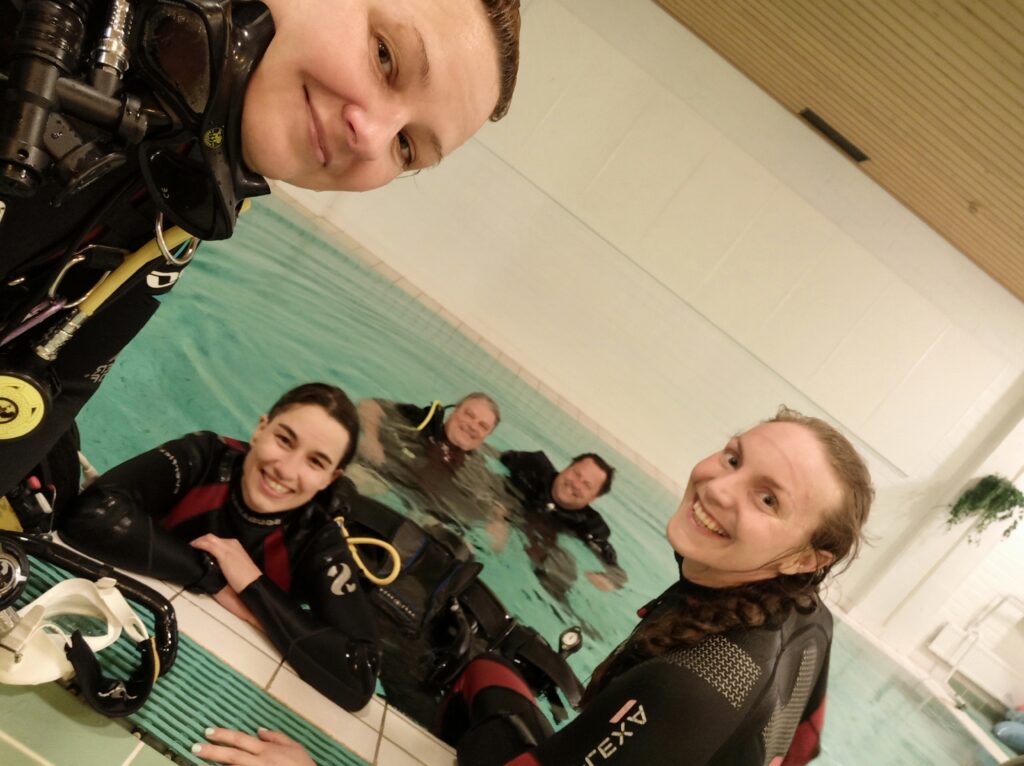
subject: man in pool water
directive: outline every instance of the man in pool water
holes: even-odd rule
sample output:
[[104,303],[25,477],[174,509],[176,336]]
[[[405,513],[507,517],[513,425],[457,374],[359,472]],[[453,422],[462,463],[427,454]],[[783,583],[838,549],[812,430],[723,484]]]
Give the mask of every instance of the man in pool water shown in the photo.
[[457,532],[487,520],[491,503],[483,500],[493,495],[495,480],[479,450],[500,421],[500,411],[496,402],[487,394],[473,391],[454,405],[445,406],[436,401],[425,407],[382,400],[363,400],[359,405],[360,418],[366,437],[361,443],[351,476],[361,493],[378,497],[394,492],[401,498],[410,518],[424,524],[439,522]]
[[[500,422],[500,408],[493,398],[483,392],[473,392],[463,397],[454,406],[444,407],[437,401],[425,407],[407,403],[398,404],[388,403],[405,421],[407,426],[418,433],[422,442],[426,444],[429,464],[441,466],[454,473],[462,467],[468,455],[479,448]],[[373,466],[382,466],[387,458],[381,438],[381,426],[388,418],[381,401],[369,399],[359,402],[359,412],[365,438],[360,446],[359,456]],[[445,418],[445,412],[449,408],[451,413]]]
[[[11,189],[32,173],[16,163],[0,189],[4,212],[0,222],[0,396],[19,405],[0,425],[0,495],[5,495],[32,475],[60,502],[74,494],[77,483],[75,416],[101,384],[118,354],[154,314],[160,297],[176,283],[185,263],[157,258],[145,262],[79,328],[66,328],[66,342],[53,359],[38,358],[34,349],[70,318],[64,307],[106,278],[105,272],[152,238],[157,214],[207,239],[230,236],[241,200],[268,192],[267,177],[313,189],[362,191],[382,186],[404,172],[431,167],[460,146],[489,119],[499,119],[508,110],[518,67],[519,0],[264,0],[236,0],[185,10],[156,0],[136,9],[136,50],[120,88],[147,104],[175,110],[177,122],[153,118],[148,134],[123,141],[84,119],[66,116],[65,137],[97,134],[96,156],[111,151],[110,171],[70,194],[68,182],[46,175],[32,194]],[[0,0],[0,71],[12,76],[25,54],[14,44],[50,19],[18,26],[23,4]],[[234,37],[219,41],[206,76],[218,75],[217,87],[182,63],[200,59],[193,51],[208,50],[201,13],[214,13]],[[0,130],[33,122],[16,109],[38,109],[45,99],[24,97],[21,83],[7,78]],[[25,13],[81,13],[80,5],[27,3]],[[70,59],[71,80],[89,67]],[[103,27],[90,16],[79,28]],[[43,299],[50,284],[57,287],[52,300]],[[15,492],[11,501],[16,503],[31,495]]]
[[585,453],[574,457],[567,467],[558,472],[544,451],[531,452],[505,451],[499,459],[510,471],[508,483],[517,499],[521,500],[521,513],[507,510],[504,505],[498,505],[488,529],[494,550],[502,550],[507,541],[509,521],[513,522],[527,537],[526,550],[543,585],[553,595],[562,599],[576,578],[575,560],[556,546],[558,533],[564,531],[576,535],[599,556],[605,566],[605,572],[587,571],[587,579],[600,590],[609,591],[622,587],[628,579],[624,570],[618,566],[618,555],[609,540],[611,531],[601,515],[590,503],[611,490],[615,469],[596,453]]
[[576,456],[563,471],[556,471],[552,462],[543,451],[532,452],[506,451],[500,457],[501,461],[510,471],[510,482],[522,498],[525,509],[549,518],[555,528],[567,530],[575,534],[597,553],[608,564],[617,565],[617,554],[609,539],[611,531],[599,512],[590,504],[610,491],[615,471],[602,457],[594,453],[587,453]]

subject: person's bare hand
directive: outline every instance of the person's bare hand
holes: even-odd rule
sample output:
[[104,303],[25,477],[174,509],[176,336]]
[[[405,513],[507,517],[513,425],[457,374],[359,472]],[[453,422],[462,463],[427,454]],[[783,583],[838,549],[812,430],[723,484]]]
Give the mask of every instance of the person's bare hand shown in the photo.
[[222,538],[212,534],[206,534],[192,541],[189,545],[207,553],[215,559],[221,571],[228,583],[235,592],[239,593],[261,576],[261,571],[237,539],[229,538]]
[[313,760],[299,743],[282,733],[260,728],[256,736],[233,730],[220,728],[209,728],[203,733],[210,742],[193,744],[192,752],[209,761],[222,764],[231,764],[237,766],[317,766]]
[[601,591],[608,592],[615,590],[616,586],[606,574],[594,571],[589,571],[584,574],[594,587]]
[[501,504],[496,503],[491,521],[487,525],[486,530],[490,538],[492,551],[499,552],[504,550],[508,542],[509,534],[509,526],[507,520],[507,513]]

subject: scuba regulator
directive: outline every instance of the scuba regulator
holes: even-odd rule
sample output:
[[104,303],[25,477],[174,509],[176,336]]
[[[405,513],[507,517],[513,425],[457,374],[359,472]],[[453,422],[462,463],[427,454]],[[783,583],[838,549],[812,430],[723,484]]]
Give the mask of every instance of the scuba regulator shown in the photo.
[[[0,221],[18,199],[47,194],[58,217],[63,203],[120,167],[136,167],[153,210],[153,240],[133,253],[86,242],[91,234],[83,230],[66,252],[1,269],[0,291],[17,287],[17,298],[0,309],[0,441],[20,439],[34,432],[46,417],[61,386],[50,370],[61,349],[96,312],[115,298],[130,278],[161,260],[179,268],[188,262],[201,240],[228,238],[245,199],[270,192],[263,178],[245,168],[241,153],[240,122],[246,83],[273,35],[273,23],[265,6],[250,0],[27,0],[19,4],[20,17],[0,85]],[[68,298],[60,287],[68,271],[81,263],[103,274],[86,293]]]

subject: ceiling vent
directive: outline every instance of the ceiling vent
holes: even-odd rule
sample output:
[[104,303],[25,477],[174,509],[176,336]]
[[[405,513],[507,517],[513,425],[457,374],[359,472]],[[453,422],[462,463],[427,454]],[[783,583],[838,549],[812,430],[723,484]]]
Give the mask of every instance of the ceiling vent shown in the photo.
[[809,108],[804,108],[800,114],[807,122],[826,138],[857,163],[863,162],[869,159],[867,155],[830,125],[821,117]]

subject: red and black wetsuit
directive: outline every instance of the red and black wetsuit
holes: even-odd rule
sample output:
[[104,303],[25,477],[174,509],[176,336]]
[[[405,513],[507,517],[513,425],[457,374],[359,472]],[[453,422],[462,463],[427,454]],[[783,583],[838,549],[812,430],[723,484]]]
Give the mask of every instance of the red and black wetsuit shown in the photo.
[[[449,718],[470,729],[458,743],[459,764],[467,766],[551,766],[612,764],[616,766],[800,766],[816,755],[823,719],[832,618],[821,603],[812,614],[792,613],[780,627],[750,629],[711,636],[696,646],[673,649],[658,657],[632,662],[624,656],[609,669],[610,681],[570,724],[548,737],[514,670],[490,658],[475,660],[463,674],[450,705]],[[647,622],[668,610],[687,609],[690,598],[706,596],[708,590],[682,579],[639,612]],[[452,738],[451,722],[445,736]]]
[[238,539],[264,574],[239,594],[260,621],[274,644],[305,681],[346,709],[360,709],[373,694],[379,669],[377,630],[349,550],[328,509],[316,499],[300,508],[276,514],[253,513],[244,503],[239,485],[246,444],[201,431],[172,441],[123,463],[97,479],[59,520],[61,536],[76,548],[116,566],[184,585],[201,592],[215,593],[227,584],[210,557],[188,543],[206,533]]

